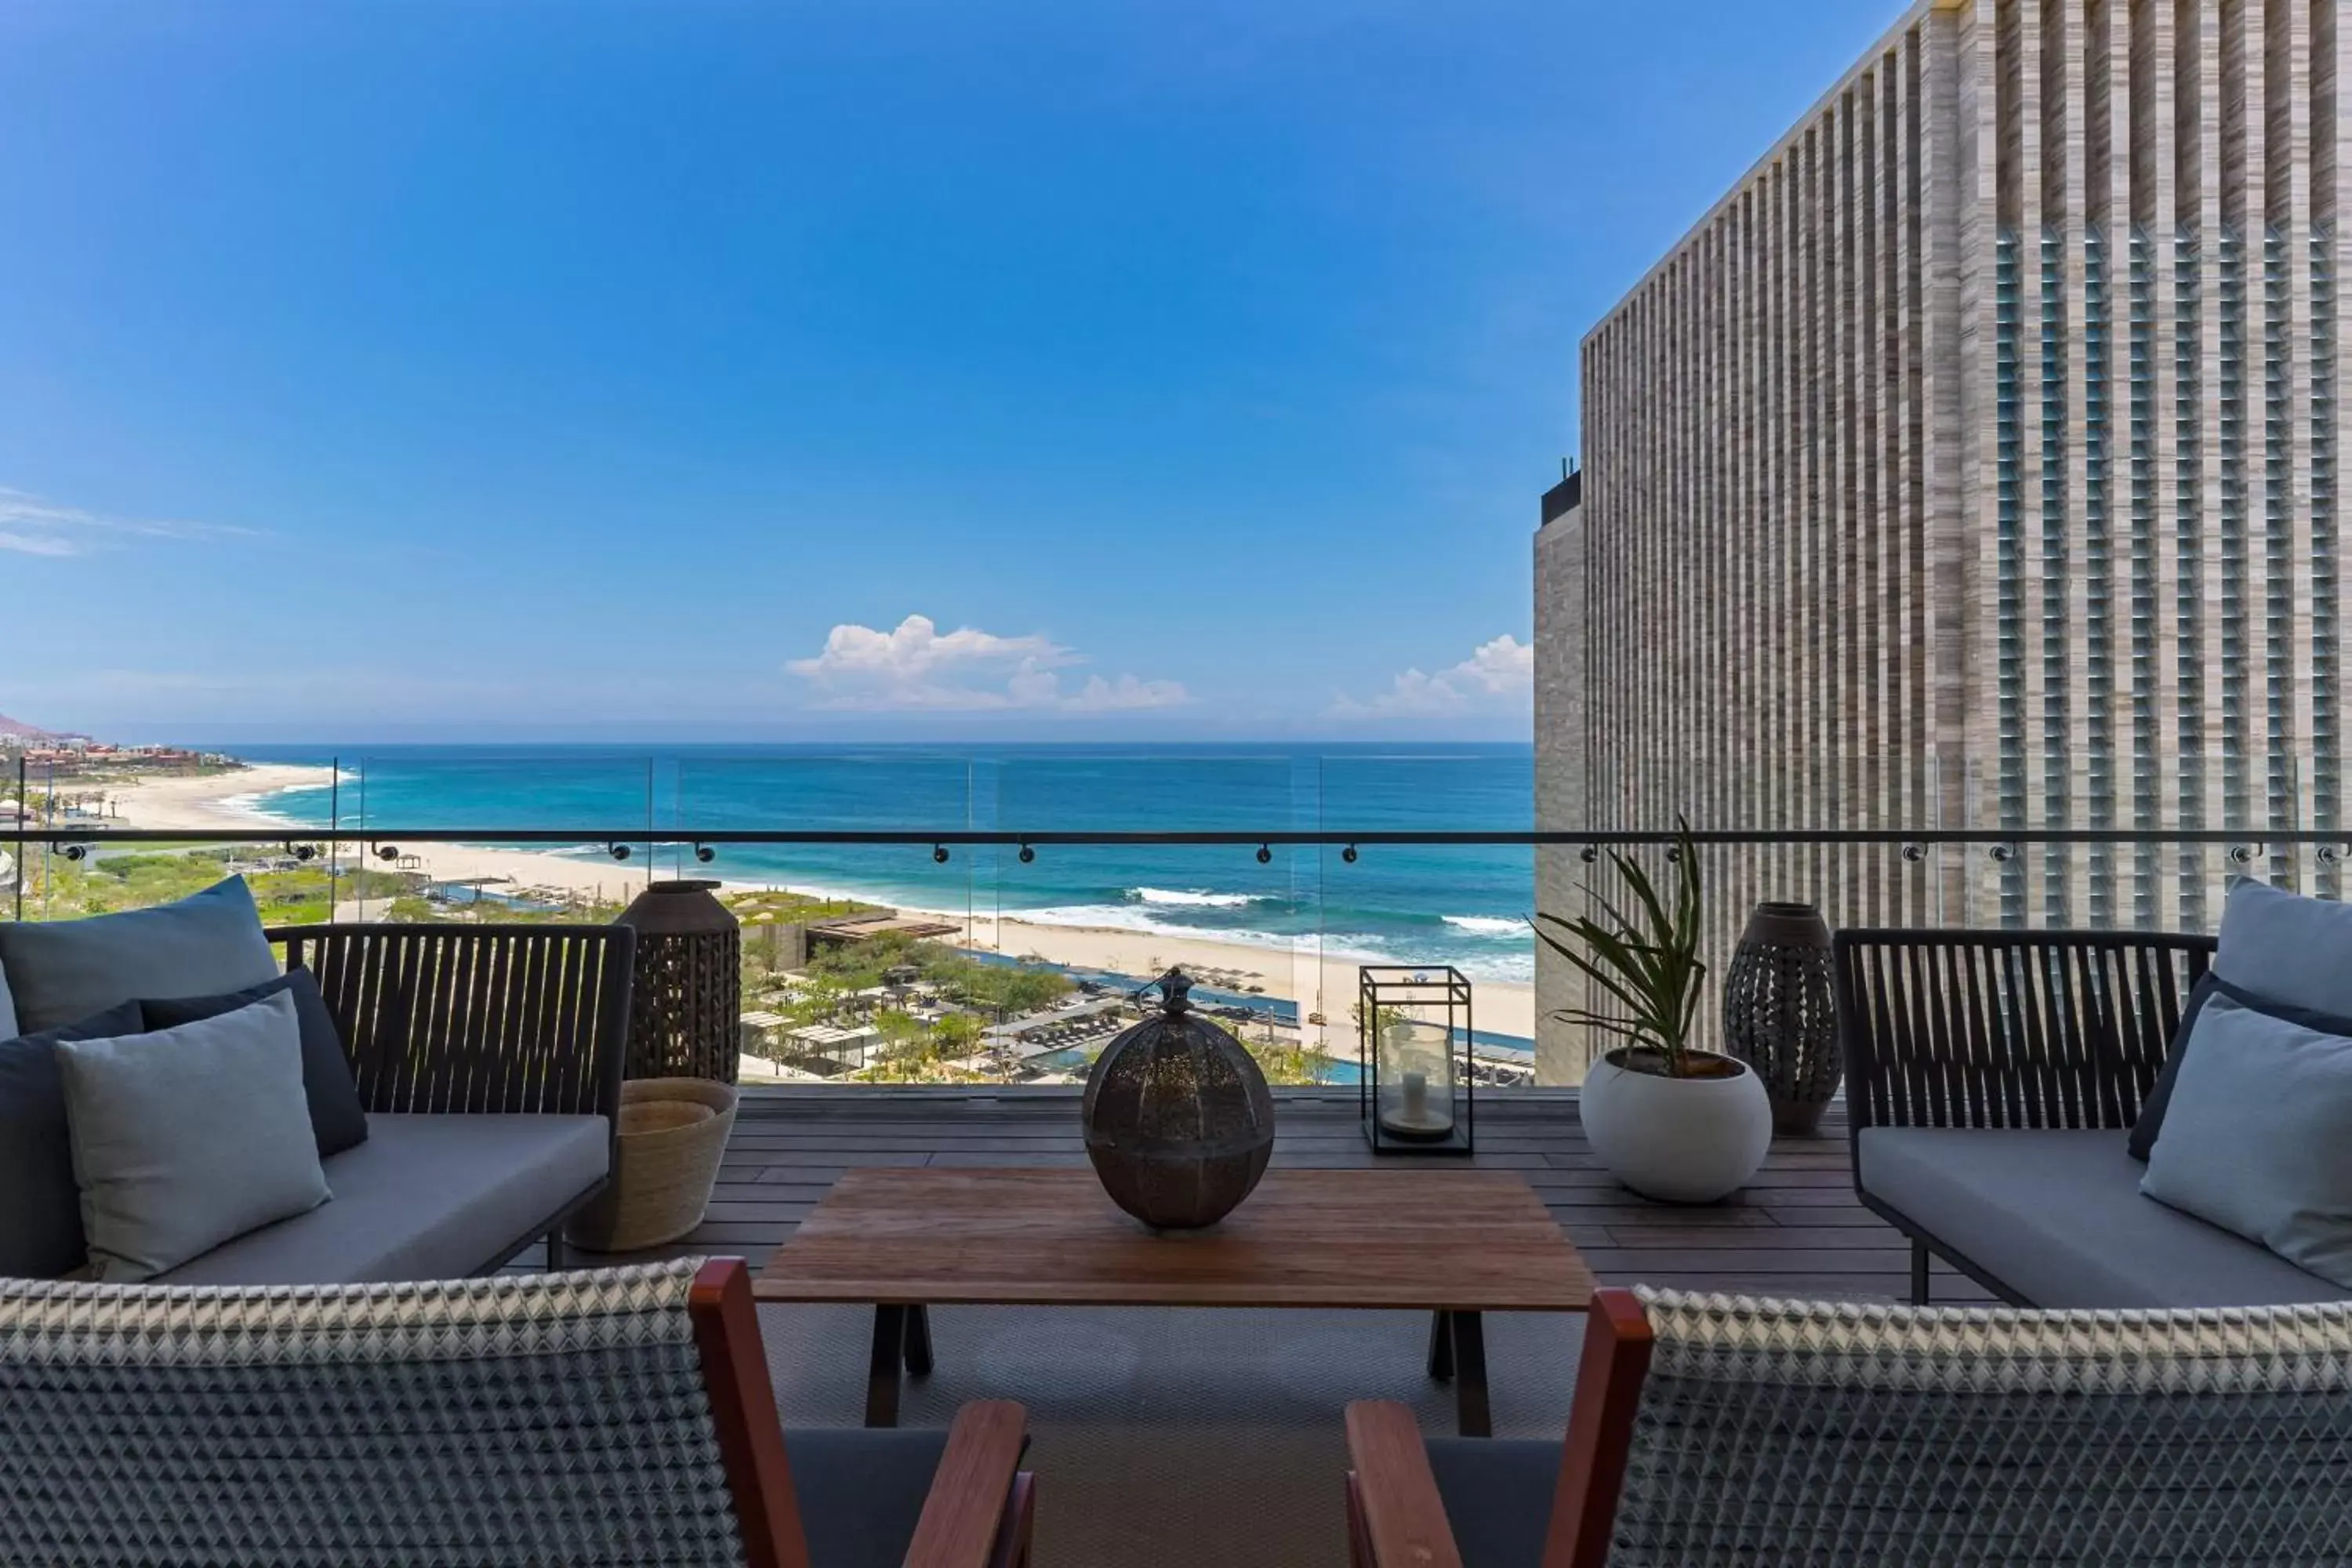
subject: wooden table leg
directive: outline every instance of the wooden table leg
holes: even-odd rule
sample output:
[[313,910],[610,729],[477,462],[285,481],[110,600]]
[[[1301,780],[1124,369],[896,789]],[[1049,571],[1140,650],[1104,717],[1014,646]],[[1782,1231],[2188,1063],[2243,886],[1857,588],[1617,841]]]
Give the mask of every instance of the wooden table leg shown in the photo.
[[1449,1381],[1454,1375],[1454,1351],[1449,1312],[1444,1309],[1433,1312],[1427,1360],[1428,1375],[1435,1381]]
[[889,1427],[897,1426],[901,1369],[905,1359],[907,1331],[906,1309],[898,1304],[885,1304],[876,1306],[873,1338],[869,1361],[869,1376],[864,1424],[868,1427]]
[[1457,1310],[1449,1313],[1456,1383],[1458,1432],[1463,1436],[1491,1436],[1491,1416],[1481,1313]]
[[928,1377],[933,1370],[932,1348],[927,1306],[915,1304],[906,1308],[904,1352],[905,1366],[908,1373],[916,1377]]

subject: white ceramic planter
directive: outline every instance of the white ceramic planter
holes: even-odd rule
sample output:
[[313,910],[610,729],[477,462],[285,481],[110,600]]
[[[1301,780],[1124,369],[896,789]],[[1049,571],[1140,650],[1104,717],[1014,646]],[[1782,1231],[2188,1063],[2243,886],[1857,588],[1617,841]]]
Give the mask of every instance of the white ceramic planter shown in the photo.
[[1714,1201],[1735,1192],[1759,1169],[1771,1141],[1772,1119],[1769,1099],[1757,1075],[1741,1063],[1736,1075],[1674,1079],[1622,1067],[1622,1047],[1591,1064],[1580,1091],[1579,1112],[1593,1153],[1621,1183],[1643,1195],[1668,1201],[1696,1203]]

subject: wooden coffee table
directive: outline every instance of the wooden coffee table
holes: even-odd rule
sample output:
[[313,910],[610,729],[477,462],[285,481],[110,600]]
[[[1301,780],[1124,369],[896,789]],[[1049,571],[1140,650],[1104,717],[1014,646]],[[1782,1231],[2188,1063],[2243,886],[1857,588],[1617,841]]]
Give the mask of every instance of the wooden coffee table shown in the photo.
[[895,1426],[902,1372],[926,1376],[932,1367],[928,1305],[980,1304],[1430,1310],[1433,1314],[1428,1361],[1431,1376],[1455,1384],[1460,1432],[1485,1436],[1491,1428],[1481,1313],[1489,1310],[1584,1310],[1594,1285],[1587,1267],[1525,1181],[1510,1173],[1421,1170],[1271,1171],[1243,1206],[1209,1231],[1152,1235],[1115,1207],[1088,1169],[859,1168],[845,1174],[758,1276],[754,1294],[763,1302],[875,1304],[866,1425]]

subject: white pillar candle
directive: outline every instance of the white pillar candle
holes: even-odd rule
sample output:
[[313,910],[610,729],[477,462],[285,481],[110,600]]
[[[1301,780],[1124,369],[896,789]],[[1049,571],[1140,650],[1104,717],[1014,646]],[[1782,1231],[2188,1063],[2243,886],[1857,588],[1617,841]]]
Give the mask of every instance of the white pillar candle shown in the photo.
[[1418,1124],[1425,1121],[1427,1110],[1427,1079],[1424,1071],[1412,1070],[1403,1075],[1403,1118],[1410,1124]]

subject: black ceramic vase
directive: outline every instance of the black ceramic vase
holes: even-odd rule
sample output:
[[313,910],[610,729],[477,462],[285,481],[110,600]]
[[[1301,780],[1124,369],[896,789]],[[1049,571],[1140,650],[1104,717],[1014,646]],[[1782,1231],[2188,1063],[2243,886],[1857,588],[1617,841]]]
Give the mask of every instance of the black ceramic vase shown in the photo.
[[1172,970],[1158,983],[1163,994],[1160,1012],[1123,1032],[1105,1049],[1087,1078],[1082,1112],[1086,1146],[1098,1177],[1118,1206],[1153,1229],[1193,1229],[1213,1225],[1247,1197],[1266,1170],[1274,1137],[1273,1102],[1263,1071],[1232,1034],[1192,1011],[1187,994],[1192,981]]

